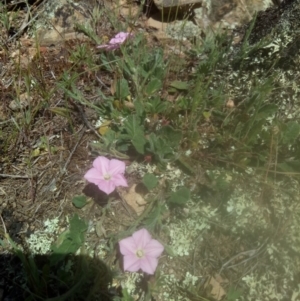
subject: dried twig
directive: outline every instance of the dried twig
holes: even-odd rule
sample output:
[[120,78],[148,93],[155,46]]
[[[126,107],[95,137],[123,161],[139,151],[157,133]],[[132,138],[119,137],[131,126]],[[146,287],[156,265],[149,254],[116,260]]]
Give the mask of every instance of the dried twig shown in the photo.
[[18,175],[4,174],[0,174],[0,177],[4,178],[8,178],[23,179],[29,179],[33,177],[34,176],[25,175],[21,176],[23,175]]
[[[259,248],[247,251],[241,252],[238,254],[229,259],[226,263],[223,264],[219,272],[219,275],[226,267],[226,269],[235,267],[244,263],[248,262],[248,261],[253,259],[253,258],[257,257],[265,251],[264,246],[266,245],[268,238]],[[231,264],[234,260],[239,258],[241,256],[247,256],[249,257],[235,264]]]
[[7,234],[7,230],[3,219],[1,214],[0,213],[0,218],[2,223],[4,232],[4,233],[5,238]]

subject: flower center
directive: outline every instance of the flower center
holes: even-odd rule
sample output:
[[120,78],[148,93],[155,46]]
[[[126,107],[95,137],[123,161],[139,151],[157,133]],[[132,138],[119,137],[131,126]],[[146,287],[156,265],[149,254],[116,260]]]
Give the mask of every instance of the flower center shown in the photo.
[[144,251],[142,250],[137,250],[136,252],[136,256],[139,258],[143,258],[144,256]]
[[106,174],[102,177],[106,180],[110,180],[111,179],[111,175],[107,174]]

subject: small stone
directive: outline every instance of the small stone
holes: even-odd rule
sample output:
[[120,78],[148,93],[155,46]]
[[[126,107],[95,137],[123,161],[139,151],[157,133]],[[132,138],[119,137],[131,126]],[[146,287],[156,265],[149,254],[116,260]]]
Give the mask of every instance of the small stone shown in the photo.
[[15,111],[27,108],[29,104],[29,103],[32,99],[32,97],[27,94],[29,93],[24,93],[20,95],[18,100],[12,100],[9,105],[9,108],[14,111]]
[[194,24],[190,21],[178,21],[171,23],[167,26],[166,33],[168,37],[178,40],[184,40],[195,37],[196,36],[200,36],[202,31],[200,27]]

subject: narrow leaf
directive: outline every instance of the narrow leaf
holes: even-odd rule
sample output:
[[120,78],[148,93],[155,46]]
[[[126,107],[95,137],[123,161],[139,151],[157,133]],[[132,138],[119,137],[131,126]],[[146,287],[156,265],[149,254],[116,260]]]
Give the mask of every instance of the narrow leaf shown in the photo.
[[189,86],[187,82],[179,81],[175,80],[177,81],[173,81],[170,85],[170,87],[174,88],[178,90],[188,90],[189,88]]
[[144,147],[146,143],[146,140],[144,136],[144,131],[142,126],[140,125],[139,120],[136,115],[130,115],[124,125],[126,130],[134,146],[139,153],[144,154]]

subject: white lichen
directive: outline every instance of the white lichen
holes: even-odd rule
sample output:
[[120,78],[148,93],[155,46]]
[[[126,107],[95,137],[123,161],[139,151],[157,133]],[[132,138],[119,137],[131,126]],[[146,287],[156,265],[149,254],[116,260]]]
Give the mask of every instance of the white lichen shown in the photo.
[[44,229],[42,230],[36,231],[35,233],[31,234],[29,238],[26,239],[26,242],[31,253],[34,254],[46,254],[50,251],[51,247],[51,245],[54,241],[58,232],[59,228],[59,221],[58,217],[53,218],[55,219],[48,219],[44,221]]
[[134,299],[138,296],[140,292],[140,289],[138,289],[138,285],[137,284],[141,281],[142,277],[142,274],[133,272],[129,272],[131,273],[126,273],[125,277],[120,281],[122,288],[126,289],[130,296],[131,295]]
[[211,206],[203,204],[200,200],[196,202],[190,201],[188,202],[186,208],[187,216],[183,219],[175,219],[171,222],[169,224],[170,245],[175,255],[180,256],[185,256],[189,255],[191,251],[195,248],[196,244],[202,241],[202,237],[205,231],[209,230],[211,226],[210,221],[216,214],[217,210],[212,208]]

